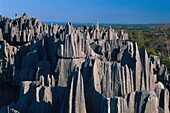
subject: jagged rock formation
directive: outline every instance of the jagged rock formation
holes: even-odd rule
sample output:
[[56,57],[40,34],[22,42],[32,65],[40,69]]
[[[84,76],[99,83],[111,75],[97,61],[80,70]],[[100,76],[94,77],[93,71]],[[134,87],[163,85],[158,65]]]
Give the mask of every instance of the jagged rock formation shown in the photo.
[[65,27],[56,25],[52,25],[43,24],[36,18],[30,18],[25,14],[18,18],[16,14],[16,19],[12,19],[0,16],[0,100],[0,112],[21,113],[101,113],[169,113],[170,99],[169,95],[170,89],[170,76],[166,67],[160,64],[160,59],[156,56],[150,56],[149,57],[144,47],[139,52],[137,42],[128,40],[128,34],[123,31],[119,32],[114,31],[111,27],[104,28],[97,25],[74,28],[71,23],[67,23]]

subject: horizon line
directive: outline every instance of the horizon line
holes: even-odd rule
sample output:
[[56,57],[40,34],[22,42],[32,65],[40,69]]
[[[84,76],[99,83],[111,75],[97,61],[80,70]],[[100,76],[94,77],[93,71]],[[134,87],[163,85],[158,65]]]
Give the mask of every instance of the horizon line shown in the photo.
[[[91,25],[95,24],[104,25],[104,24],[109,25],[170,25],[170,23],[165,22],[164,24],[164,22],[158,23],[114,23],[100,22],[96,21],[98,22],[70,22],[73,24],[79,24],[77,25],[82,24],[93,24]],[[71,21],[66,22],[62,22],[52,21],[39,21],[43,23],[54,24],[65,24]]]

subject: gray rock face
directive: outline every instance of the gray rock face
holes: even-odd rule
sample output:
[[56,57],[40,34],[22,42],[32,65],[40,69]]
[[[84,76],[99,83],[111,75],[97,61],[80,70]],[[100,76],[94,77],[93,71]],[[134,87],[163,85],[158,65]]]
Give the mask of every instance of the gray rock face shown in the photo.
[[129,112],[133,113],[136,112],[134,113],[139,113],[143,112],[148,113],[152,112],[156,113],[160,112],[158,110],[158,105],[159,107],[158,103],[159,103],[156,93],[155,95],[155,92],[149,91],[151,92],[146,91],[140,92],[136,91],[138,92],[133,92],[129,94],[124,97],[126,100],[128,104]]
[[21,17],[17,17],[14,19],[10,19],[6,17],[0,17],[0,112],[7,113],[78,113],[159,113],[170,113],[170,98],[169,94],[170,90],[170,75],[166,67],[166,66],[160,64],[160,59],[156,56],[148,56],[145,48],[138,50],[137,42],[128,40],[128,34],[123,31],[119,32],[114,31],[112,27],[104,28],[96,24],[89,27],[73,27],[71,23],[67,23],[66,26],[43,24],[36,18],[30,18],[24,13]]
[[3,41],[3,38],[2,29],[0,29],[0,41]]

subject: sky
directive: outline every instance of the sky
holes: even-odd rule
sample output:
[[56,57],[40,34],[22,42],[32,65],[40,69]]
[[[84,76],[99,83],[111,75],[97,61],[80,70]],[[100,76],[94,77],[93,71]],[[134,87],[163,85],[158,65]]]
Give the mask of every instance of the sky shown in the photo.
[[93,23],[100,22],[98,23],[119,24],[145,24],[166,23],[170,23],[170,0],[0,0],[0,15],[7,16],[13,19],[16,12],[20,17],[25,11],[29,17],[37,17],[40,21],[47,22],[63,22],[84,23]]

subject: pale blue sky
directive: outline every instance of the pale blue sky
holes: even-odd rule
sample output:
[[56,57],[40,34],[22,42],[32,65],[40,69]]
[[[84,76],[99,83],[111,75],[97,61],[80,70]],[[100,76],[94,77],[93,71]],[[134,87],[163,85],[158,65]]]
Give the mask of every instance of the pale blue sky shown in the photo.
[[137,24],[158,23],[170,23],[170,0],[0,0],[0,14],[6,16],[13,18],[15,13],[19,13],[18,14],[20,17],[23,12],[27,13],[29,17],[37,17],[42,21],[64,22],[71,21],[71,22],[84,23],[93,23],[98,21],[101,23],[123,24]]

